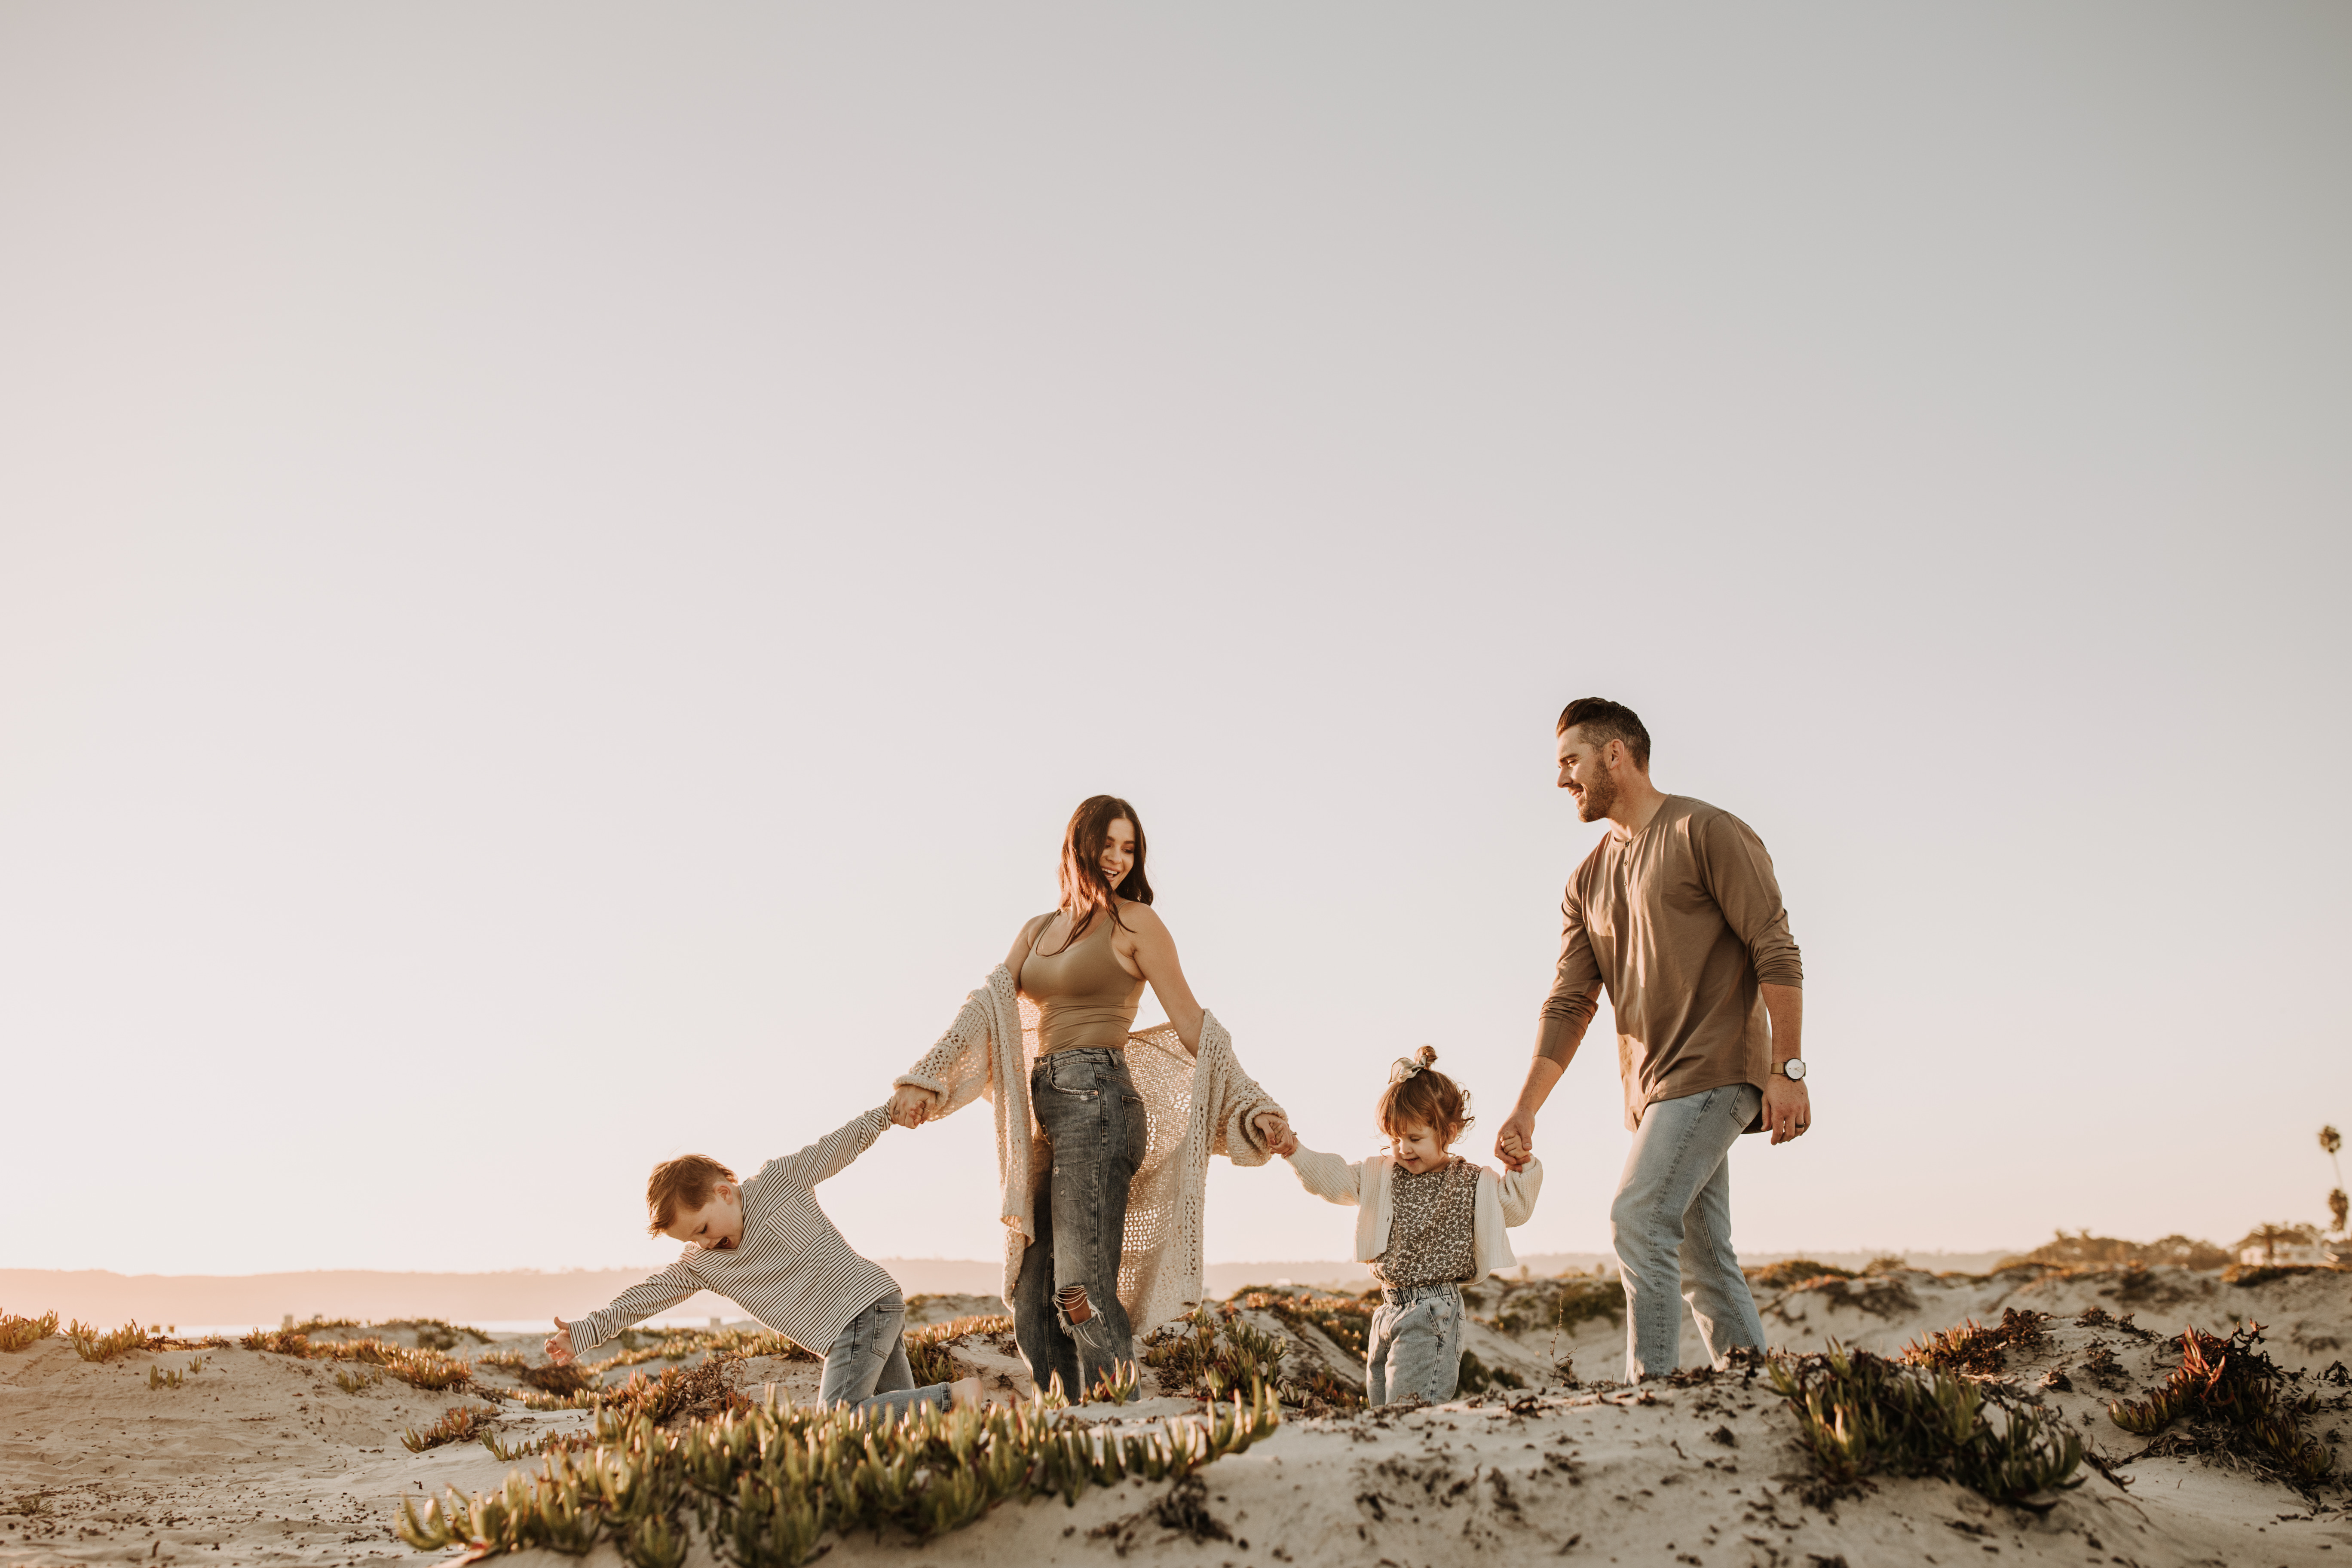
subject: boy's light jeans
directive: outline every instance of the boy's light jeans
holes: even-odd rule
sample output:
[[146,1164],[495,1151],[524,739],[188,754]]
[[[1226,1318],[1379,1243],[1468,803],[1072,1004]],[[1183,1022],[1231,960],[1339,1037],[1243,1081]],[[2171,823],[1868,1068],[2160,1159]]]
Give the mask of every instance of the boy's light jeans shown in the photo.
[[1458,1285],[1450,1282],[1433,1285],[1383,1289],[1382,1301],[1372,1315],[1367,1348],[1367,1404],[1375,1406],[1415,1397],[1437,1405],[1455,1398],[1462,1358],[1463,1301]]
[[824,1357],[819,1404],[827,1407],[843,1405],[893,1419],[911,1409],[932,1404],[942,1410],[951,1406],[951,1386],[944,1384],[916,1389],[903,1340],[905,1307],[901,1293],[894,1288],[851,1320]]
[[1761,1108],[1761,1091],[1739,1083],[1651,1104],[1635,1131],[1611,1216],[1626,1301],[1626,1382],[1668,1374],[1679,1368],[1682,1307],[1687,1299],[1710,1362],[1718,1362],[1732,1346],[1764,1349],[1764,1331],[1731,1240],[1727,1152]]

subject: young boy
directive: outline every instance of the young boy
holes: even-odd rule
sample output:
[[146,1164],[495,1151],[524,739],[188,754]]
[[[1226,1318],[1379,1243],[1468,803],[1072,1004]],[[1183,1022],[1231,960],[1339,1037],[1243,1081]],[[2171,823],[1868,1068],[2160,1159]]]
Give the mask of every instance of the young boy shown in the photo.
[[983,1399],[977,1377],[916,1389],[903,1342],[905,1305],[898,1283],[885,1269],[852,1250],[816,1203],[814,1186],[843,1169],[873,1143],[890,1121],[887,1106],[866,1112],[797,1153],[771,1161],[751,1180],[737,1184],[732,1170],[703,1155],[688,1155],[656,1166],[647,1187],[648,1231],[686,1244],[679,1260],[581,1320],[558,1324],[544,1348],[550,1360],[564,1365],[634,1324],[706,1289],[732,1300],[762,1323],[807,1348],[827,1347],[819,1400],[895,1417],[911,1407],[979,1405]]

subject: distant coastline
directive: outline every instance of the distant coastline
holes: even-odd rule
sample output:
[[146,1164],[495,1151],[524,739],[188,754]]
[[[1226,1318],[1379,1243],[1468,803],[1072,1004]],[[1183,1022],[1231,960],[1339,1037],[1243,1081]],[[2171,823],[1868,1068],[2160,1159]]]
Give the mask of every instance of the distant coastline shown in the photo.
[[[266,1326],[317,1316],[370,1321],[427,1317],[478,1325],[544,1321],[602,1304],[651,1270],[633,1268],[452,1273],[328,1270],[231,1276],[121,1274],[110,1271],[0,1268],[0,1309],[16,1312],[57,1310],[63,1318],[109,1325],[130,1321],[213,1328]],[[1361,1264],[1344,1259],[1215,1262],[1205,1268],[1205,1287],[1219,1297],[1247,1285],[1285,1283],[1360,1289],[1370,1282]],[[998,1294],[1002,1266],[993,1261],[926,1258],[879,1258],[909,1294]],[[1903,1254],[1914,1266],[1934,1271],[1980,1272],[2010,1252],[1955,1253],[1912,1251]],[[1521,1262],[1537,1276],[1613,1266],[1603,1253],[1529,1254]],[[740,1308],[706,1292],[662,1315],[666,1321],[740,1317]],[[1882,1252],[1823,1250],[1801,1254],[1823,1262],[1855,1268]],[[1770,1263],[1799,1253],[1742,1254],[1749,1265]]]

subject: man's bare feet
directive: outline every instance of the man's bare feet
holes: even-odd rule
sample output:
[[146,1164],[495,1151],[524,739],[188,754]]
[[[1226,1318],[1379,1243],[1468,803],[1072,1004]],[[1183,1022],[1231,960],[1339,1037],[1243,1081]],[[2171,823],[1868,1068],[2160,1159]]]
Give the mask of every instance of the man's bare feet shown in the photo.
[[950,1384],[951,1406],[955,1408],[980,1408],[987,1403],[981,1381],[977,1376],[966,1376]]

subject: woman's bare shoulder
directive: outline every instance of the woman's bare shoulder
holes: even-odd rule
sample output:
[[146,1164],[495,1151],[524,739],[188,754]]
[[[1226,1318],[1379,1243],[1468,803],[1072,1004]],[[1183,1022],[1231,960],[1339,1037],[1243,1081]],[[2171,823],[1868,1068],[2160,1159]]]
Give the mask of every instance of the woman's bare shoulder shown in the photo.
[[1168,935],[1168,927],[1162,917],[1150,905],[1129,900],[1120,899],[1118,910],[1121,921],[1129,929]]

